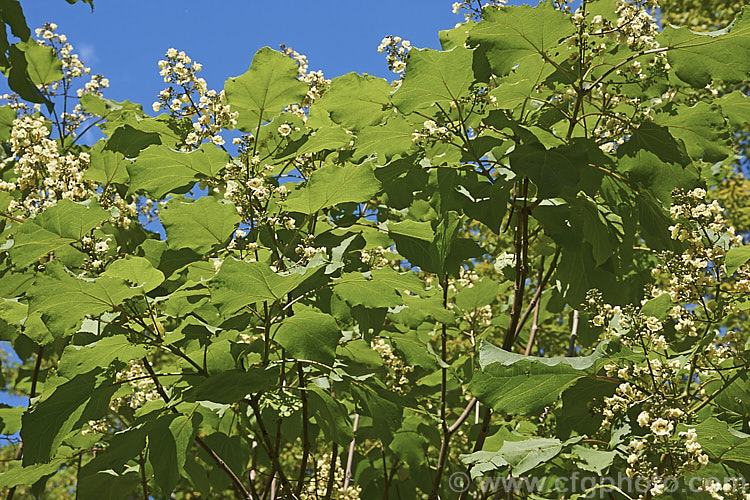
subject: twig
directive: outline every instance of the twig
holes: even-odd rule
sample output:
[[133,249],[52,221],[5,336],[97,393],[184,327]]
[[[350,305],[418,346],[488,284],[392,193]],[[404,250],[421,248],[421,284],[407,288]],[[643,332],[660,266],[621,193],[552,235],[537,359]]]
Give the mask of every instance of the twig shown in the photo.
[[537,298],[541,295],[540,291],[542,287],[544,276],[543,277],[544,263],[544,256],[542,256],[540,264],[539,273],[538,288],[532,301],[533,304],[535,301],[534,310],[534,314],[528,342],[524,354],[525,356],[529,356],[531,352],[535,339],[536,333],[538,329],[538,321],[541,301]]
[[[37,357],[32,375],[31,388],[29,396],[29,408],[31,405],[31,401],[36,395],[37,384],[44,350],[44,346],[39,346]],[[23,442],[20,441],[15,460],[21,460],[23,457]],[[16,486],[12,486],[8,491],[6,496],[6,500],[12,500],[16,490]]]
[[[323,500],[330,500],[333,490],[333,486],[335,478],[336,467],[335,467],[337,456],[338,450],[338,446],[336,442],[333,442],[332,446],[331,457],[331,464],[329,468],[329,476],[327,480],[326,490],[325,495]],[[344,490],[345,492],[348,486],[344,486]]]
[[298,497],[294,492],[288,479],[281,468],[278,458],[278,455],[274,452],[275,448],[265,425],[262,420],[260,407],[259,406],[257,400],[259,393],[256,396],[248,400],[248,402],[254,411],[263,440],[265,443],[264,447],[268,454],[273,466],[276,470],[276,474],[281,482],[284,490],[296,500]]
[[[199,436],[195,436],[194,440],[215,462],[229,477],[243,497],[248,500],[254,500],[250,493],[236,474],[232,470],[225,461],[212,450]],[[151,377],[156,387],[157,391],[165,402],[169,404],[170,399],[157,377],[147,358],[143,357],[142,360],[144,367]],[[181,413],[174,407],[170,407],[171,411],[176,414]]]
[[[485,409],[480,431],[472,451],[474,453],[482,450],[489,429],[491,418],[491,411],[490,407],[486,407]],[[470,488],[465,488],[460,494],[458,500],[464,500]],[[470,469],[468,466],[466,469],[465,477],[469,477]]]
[[[307,466],[307,462],[310,452],[309,432],[308,423],[308,405],[307,396],[305,388],[304,370],[301,362],[297,363],[302,405],[302,424],[303,454],[301,462],[296,493],[299,496],[302,492]],[[330,468],[335,469],[334,464]]]
[[344,492],[349,488],[349,484],[352,477],[351,471],[356,441],[356,434],[358,427],[360,416],[359,414],[355,414],[353,425],[353,437],[350,443],[348,453],[346,466],[345,471],[345,477],[343,486]]
[[570,341],[568,350],[567,355],[569,357],[573,356],[575,347],[575,343],[577,338],[577,332],[579,320],[579,311],[576,309],[573,314],[573,320],[572,324]]
[[558,247],[549,268],[541,280],[535,293],[535,294],[521,318],[516,328],[515,335],[517,337],[528,318],[532,310],[540,300],[541,293],[551,277],[552,274],[556,268],[559,256],[562,248]]

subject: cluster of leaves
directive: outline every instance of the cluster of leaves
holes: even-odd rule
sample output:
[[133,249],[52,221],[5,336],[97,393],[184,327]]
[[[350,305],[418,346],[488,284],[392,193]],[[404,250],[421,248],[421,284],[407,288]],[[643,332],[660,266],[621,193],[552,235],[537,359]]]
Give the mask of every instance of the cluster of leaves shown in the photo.
[[[470,487],[460,493],[450,474],[552,478],[534,496],[557,499],[554,478],[607,475],[627,469],[652,478],[654,487],[640,496],[682,497],[658,489],[663,478],[748,477],[747,310],[750,305],[750,253],[701,188],[715,185],[716,199],[731,200],[733,188],[724,183],[741,145],[733,132],[750,120],[749,99],[739,90],[750,74],[750,10],[741,13],[729,30],[706,35],[675,27],[657,31],[644,4],[597,0],[572,11],[565,3],[510,7],[493,4],[440,37],[444,50],[410,49],[403,78],[393,82],[352,73],[331,80],[307,71],[306,60],[294,51],[259,50],[246,73],[227,80],[223,92],[209,91],[186,55],[170,49],[161,68],[169,87],[154,106],[169,112],[150,118],[137,104],[107,100],[97,91],[79,93],[76,129],[59,123],[71,110],[8,105],[0,137],[6,144],[0,187],[3,244],[0,248],[0,332],[23,362],[5,372],[12,389],[31,398],[29,408],[0,407],[0,431],[12,441],[0,487],[41,495],[45,488],[78,498],[356,498],[480,498]],[[28,54],[39,76],[33,87],[51,106],[66,106],[76,98],[55,101],[60,62]],[[93,123],[105,137],[90,147],[76,140]],[[164,238],[132,219],[136,210],[163,229]],[[608,492],[618,498],[638,497],[638,491]],[[234,126],[236,153],[224,144]],[[720,495],[714,483],[695,495]]]

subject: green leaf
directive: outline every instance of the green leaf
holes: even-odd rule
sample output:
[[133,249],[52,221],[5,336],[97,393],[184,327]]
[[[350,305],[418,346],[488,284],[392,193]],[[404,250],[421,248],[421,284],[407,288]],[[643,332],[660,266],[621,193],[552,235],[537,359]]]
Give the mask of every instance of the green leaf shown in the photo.
[[21,460],[15,460],[8,463],[8,468],[4,470],[3,474],[0,474],[0,488],[6,489],[19,486],[32,485],[42,478],[56,473],[64,464],[65,460],[55,460],[49,463],[43,464],[32,465],[24,467],[21,466]]
[[315,422],[322,430],[327,439],[338,443],[342,446],[346,446],[351,442],[353,435],[352,426],[346,406],[337,400],[322,388],[314,384],[310,384],[307,391],[310,407],[312,412],[315,416]]
[[51,47],[38,45],[35,40],[29,40],[15,44],[19,49],[23,51],[27,64],[27,72],[32,82],[36,85],[43,85],[63,79],[62,67],[62,63]]
[[343,300],[353,306],[361,305],[370,308],[388,308],[397,306],[403,303],[402,297],[407,290],[413,293],[420,293],[423,289],[423,283],[412,273],[399,273],[391,269],[386,268],[382,269],[374,269],[366,275],[358,272],[344,274],[340,279],[333,282],[334,292]]
[[158,418],[148,435],[148,460],[153,468],[155,481],[165,495],[170,495],[177,483],[186,460],[188,450],[193,439],[199,415],[194,415],[192,419],[183,415],[166,414]]
[[306,141],[290,152],[284,151],[284,154],[278,161],[291,158],[305,154],[314,153],[326,150],[337,150],[348,146],[353,139],[353,136],[349,134],[341,127],[332,127],[321,127],[308,136]]
[[235,403],[249,394],[257,392],[273,385],[278,377],[278,372],[274,370],[266,370],[262,368],[252,368],[248,371],[230,370],[214,375],[197,385],[192,395],[186,396],[186,400],[207,401],[226,404]]
[[405,78],[399,88],[392,96],[394,105],[404,114],[436,104],[448,110],[451,102],[467,95],[474,80],[473,61],[473,50],[462,47],[457,47],[451,50],[443,52],[429,49],[412,50],[409,54]]
[[215,177],[226,165],[229,160],[229,154],[210,144],[203,144],[200,149],[186,153],[175,151],[166,146],[158,145],[149,146],[132,164],[127,165],[127,169],[130,176],[130,184],[129,193],[145,192],[155,199],[162,199],[167,193],[176,192],[184,192],[198,180]]
[[405,462],[411,470],[418,470],[420,466],[425,465],[428,455],[429,440],[422,427],[424,423],[421,417],[407,416],[403,421],[403,425],[397,430],[389,447],[396,457]]
[[[701,444],[702,450],[713,459],[720,461],[730,461],[745,464],[750,464],[750,435],[738,431],[731,427],[725,422],[714,417],[710,417],[697,425],[691,425],[690,427],[694,428],[698,437],[698,443]],[[686,431],[689,427],[681,423],[675,432]]]
[[274,334],[274,338],[286,351],[286,355],[298,359],[316,361],[328,365],[332,364],[335,357],[335,350],[342,335],[337,323],[333,317],[327,314],[311,311],[301,311],[290,317],[285,318]]
[[50,393],[45,392],[37,403],[22,418],[22,428],[20,434],[24,444],[23,462],[24,466],[46,462],[50,461],[56,453],[61,442],[73,429],[78,422],[92,397],[95,387],[95,377],[93,373],[79,375],[55,388]]
[[308,88],[306,84],[297,79],[298,73],[298,66],[292,59],[265,46],[256,53],[250,67],[247,72],[240,76],[228,79],[224,88],[227,100],[233,111],[239,112],[238,128],[246,132],[254,132],[262,123],[270,121],[284,109],[288,104],[301,103],[305,98]]
[[718,101],[721,107],[722,112],[727,119],[729,123],[735,130],[743,127],[750,122],[750,98],[740,91],[733,91],[721,97]]
[[365,128],[357,134],[357,138],[355,142],[355,152],[353,156],[353,160],[359,160],[374,153],[381,162],[385,162],[398,155],[403,155],[410,151],[414,145],[412,138],[414,127],[402,117],[396,116],[390,118],[385,124]]
[[264,301],[273,302],[282,298],[288,293],[292,291],[310,276],[296,273],[285,275],[279,275],[269,269],[268,265],[258,262],[249,263],[230,258],[224,261],[220,270],[211,281],[211,293],[213,301],[226,313],[232,313],[243,307]]
[[149,351],[147,347],[133,344],[123,335],[117,335],[110,337],[105,337],[85,346],[69,345],[65,347],[58,365],[58,374],[69,379],[79,374],[85,374],[97,368],[103,368],[108,366],[115,360],[126,363],[132,360],[141,358]]
[[726,272],[727,276],[731,276],[743,265],[750,260],[750,245],[732,248],[726,254],[725,262]]
[[29,314],[36,312],[41,313],[43,322],[56,337],[70,336],[86,315],[95,316],[104,312],[114,310],[125,300],[141,293],[139,289],[128,287],[121,279],[104,277],[93,280],[77,279],[68,275],[60,266],[48,265],[48,275],[39,275],[34,285],[27,293],[29,300]]
[[550,198],[574,194],[579,182],[579,174],[575,161],[580,159],[571,155],[570,147],[564,146],[547,150],[540,144],[525,144],[516,148],[510,156],[511,167],[520,175],[528,176],[538,188],[539,197]]
[[5,435],[11,435],[19,432],[21,428],[22,416],[25,411],[25,407],[0,407],[0,434]]
[[137,467],[128,467],[122,473],[118,473],[111,469],[103,470],[98,471],[92,474],[78,476],[78,482],[76,486],[76,495],[79,496],[79,500],[96,500],[102,498],[109,500],[129,500],[132,496],[132,492],[138,490],[141,480]]
[[556,401],[562,392],[579,379],[586,376],[588,371],[603,354],[600,350],[587,357],[565,357],[543,358],[512,353],[483,342],[480,347],[479,361],[482,371],[474,374],[468,389],[482,402],[492,407],[497,412],[512,414],[531,414],[539,412]]
[[385,79],[354,73],[349,73],[342,76],[334,78],[322,98],[318,99],[311,105],[310,114],[311,121],[319,113],[324,113],[334,122],[349,130],[358,131],[366,127],[378,125],[393,111],[389,111],[391,87]]
[[85,170],[84,179],[89,180],[107,185],[114,183],[125,184],[129,179],[127,168],[131,163],[124,155],[118,152],[106,150],[99,151],[92,149],[90,153],[91,158],[89,167]]
[[131,284],[131,286],[142,287],[144,293],[149,292],[163,283],[165,278],[162,272],[154,268],[148,260],[142,257],[132,256],[127,256],[126,258],[117,260],[109,264],[106,270],[102,275],[123,279]]
[[207,253],[216,246],[226,246],[236,227],[241,221],[233,203],[222,203],[211,197],[202,197],[197,200],[187,203],[177,198],[170,200],[160,213],[160,218],[164,226],[169,247],[174,249],[189,248],[199,254]]
[[50,252],[67,248],[70,244],[78,241],[91,230],[109,218],[110,214],[102,209],[93,201],[87,206],[83,204],[64,199],[35,217],[27,220],[19,227],[14,236],[14,245],[9,251],[10,257],[17,266],[26,267],[37,261],[37,259]]
[[308,214],[312,214],[320,210],[345,202],[361,202],[366,201],[373,197],[380,189],[380,183],[368,166],[352,166],[344,167],[336,165],[327,165],[322,168],[313,172],[308,183],[294,191],[283,206],[287,211]]
[[3,0],[0,3],[0,8],[2,11],[2,21],[11,28],[11,31],[14,36],[22,40],[30,39],[31,33],[29,29],[21,6],[18,0]]
[[655,116],[655,122],[660,125],[666,126],[673,137],[684,142],[688,153],[693,159],[701,159],[707,162],[718,162],[727,157],[731,152],[730,135],[725,124],[724,118],[719,108],[703,102],[699,102],[690,107],[685,105],[677,106],[673,112],[667,113],[660,113]]
[[465,287],[460,290],[456,297],[456,305],[463,310],[473,310],[493,303],[496,299],[499,292],[499,283],[490,279],[488,276],[474,283],[472,287]]
[[553,2],[545,2],[536,7],[526,5],[488,9],[483,13],[484,21],[476,25],[469,33],[469,42],[471,46],[479,45],[479,50],[486,53],[493,72],[500,76],[507,75],[515,65],[539,65],[546,56],[554,55],[554,50],[561,50],[560,41],[574,35],[575,28],[569,16],[554,7]]
[[472,466],[471,473],[473,477],[509,466],[513,477],[517,477],[550,460],[559,454],[562,449],[563,444],[559,439],[533,438],[522,441],[505,441],[500,449],[496,452],[482,451],[460,456],[461,461]]
[[670,48],[667,54],[669,62],[678,77],[696,88],[702,88],[714,81],[722,81],[729,84],[745,82],[750,71],[750,10],[746,7],[727,28],[717,31],[700,33],[692,31],[688,27],[679,28],[668,25],[657,39],[661,46]]
[[578,462],[578,467],[583,470],[593,472],[602,477],[606,471],[612,464],[617,454],[617,451],[606,451],[598,450],[578,445],[572,447],[571,451],[576,455],[584,462]]
[[641,307],[641,314],[655,317],[662,321],[666,319],[668,311],[672,308],[672,302],[669,293],[663,293],[658,296],[650,299]]
[[666,128],[652,123],[646,122],[633,132],[628,141],[618,148],[617,153],[621,168],[627,172],[630,182],[638,186],[642,186],[652,191],[655,196],[663,202],[671,199],[671,191],[676,187],[690,188],[697,180],[698,176],[694,168],[685,168],[692,163],[682,141],[677,141]]

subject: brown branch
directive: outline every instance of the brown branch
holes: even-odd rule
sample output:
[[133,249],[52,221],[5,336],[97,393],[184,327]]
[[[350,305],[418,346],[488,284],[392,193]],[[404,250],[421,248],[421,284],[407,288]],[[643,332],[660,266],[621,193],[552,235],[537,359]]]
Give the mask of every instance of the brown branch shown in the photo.
[[[227,463],[210,448],[197,434],[193,440],[214,460],[218,467],[224,471],[244,498],[248,500],[253,500],[253,498],[238,476],[232,470]],[[165,402],[169,405],[170,399],[149,362],[147,358],[143,357],[142,361],[146,370],[154,381],[157,391]],[[171,411],[176,414],[181,414],[175,407],[170,407]]]
[[[326,490],[325,495],[323,500],[330,500],[333,490],[333,486],[335,478],[335,473],[337,469],[335,466],[338,450],[338,446],[335,441],[332,446],[331,459],[331,464],[329,468],[329,476],[327,480]],[[344,486],[344,492],[348,487],[348,485]]]
[[548,282],[557,265],[558,259],[562,248],[558,247],[549,268],[545,274],[541,279],[534,296],[528,306],[517,325],[513,342],[520,332],[528,318],[532,310],[540,300],[541,293]]
[[274,444],[262,419],[260,408],[257,401],[259,394],[258,394],[253,398],[247,400],[255,413],[259,428],[261,432],[261,436],[264,443],[264,447],[267,452],[278,477],[281,481],[283,488],[292,498],[297,499],[298,497],[294,492],[288,479],[282,469],[277,455],[274,451]]
[[[304,370],[301,362],[298,362],[297,365],[302,404],[302,424],[303,454],[301,462],[296,493],[298,496],[301,495],[304,484],[305,474],[306,476],[307,461],[310,453],[309,430],[308,425],[309,421],[308,412],[308,405],[307,396],[305,388]],[[335,469],[335,463],[330,468]]]
[[510,351],[516,339],[516,333],[519,322],[524,293],[527,267],[525,262],[527,254],[528,240],[527,228],[528,222],[528,211],[525,205],[528,191],[528,179],[522,180],[522,196],[524,200],[524,207],[520,209],[516,217],[514,258],[516,262],[515,267],[514,295],[509,326],[504,339],[503,346],[504,349]]
[[[480,431],[472,451],[474,453],[482,450],[490,426],[491,416],[491,411],[490,407],[486,407],[485,409]],[[465,488],[460,494],[458,500],[464,500],[469,491],[469,488]],[[465,477],[470,477],[470,468],[466,467]]]
[[573,314],[573,320],[572,324],[570,341],[568,350],[567,355],[569,357],[573,356],[575,348],[575,344],[577,337],[577,332],[579,321],[579,311],[576,309]]
[[357,412],[354,417],[353,428],[353,437],[350,443],[347,457],[347,461],[345,471],[345,477],[343,487],[344,491],[348,490],[350,479],[351,481],[352,476],[351,472],[355,447],[356,443],[356,434],[358,427],[360,416]]
[[[32,375],[31,388],[29,396],[29,408],[31,405],[31,401],[36,395],[37,384],[44,350],[44,346],[39,346],[37,357]],[[21,460],[23,457],[23,442],[20,442],[16,455],[15,460]],[[16,491],[17,487],[15,486],[9,489],[6,496],[6,500],[12,500]]]

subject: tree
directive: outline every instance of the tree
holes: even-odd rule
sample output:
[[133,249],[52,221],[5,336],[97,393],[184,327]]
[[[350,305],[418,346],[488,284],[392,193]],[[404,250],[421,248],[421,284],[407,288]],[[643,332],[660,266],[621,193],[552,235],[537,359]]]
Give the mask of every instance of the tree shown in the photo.
[[[573,10],[563,3],[512,7],[458,3],[467,21],[441,34],[443,50],[418,49],[392,35],[379,46],[399,78],[393,82],[354,73],[328,80],[291,49],[260,49],[246,73],[228,80],[220,92],[206,88],[199,64],[172,48],[158,67],[168,86],[153,105],[154,118],[136,104],[105,99],[106,78],[89,74],[51,24],[39,31],[41,50],[24,55],[47,107],[16,100],[1,109],[5,150],[0,186],[3,231],[0,330],[24,363],[5,370],[11,387],[30,398],[29,409],[0,408],[2,432],[23,442],[5,447],[8,460],[0,485],[26,494],[118,498],[481,498],[476,486],[547,498],[597,492],[616,498],[740,495],[742,486],[722,479],[743,476],[748,466],[746,312],[750,303],[750,253],[716,199],[730,199],[717,185],[731,170],[742,146],[734,132],[749,121],[750,108],[741,89],[750,74],[750,12],[741,12],[729,29],[709,36],[673,26],[660,30],[647,4],[597,0]],[[91,146],[80,143],[83,130],[96,126],[105,137]],[[620,472],[631,482],[610,487],[597,482]],[[146,222],[163,225],[165,240],[143,226]]]

